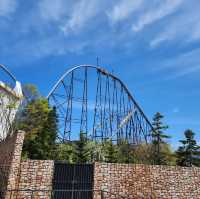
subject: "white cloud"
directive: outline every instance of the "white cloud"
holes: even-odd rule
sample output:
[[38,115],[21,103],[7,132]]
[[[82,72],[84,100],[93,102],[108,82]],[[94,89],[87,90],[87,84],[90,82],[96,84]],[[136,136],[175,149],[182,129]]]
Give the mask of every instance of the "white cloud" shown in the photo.
[[120,2],[113,7],[112,11],[107,13],[108,16],[112,23],[116,23],[123,20],[127,19],[132,13],[133,15],[133,12],[137,10],[142,6],[143,0],[121,0]]
[[17,1],[15,0],[0,0],[0,16],[7,16],[13,13],[13,11],[14,13],[17,7]]
[[162,2],[157,5],[157,4],[150,9],[143,13],[139,19],[137,23],[132,26],[132,30],[136,32],[140,31],[146,26],[154,23],[159,20],[176,11],[177,9],[181,4],[183,0],[166,0],[164,1],[159,1]]
[[64,41],[64,40],[61,36],[57,35],[53,36],[51,36],[43,38],[40,38],[36,40],[31,41],[26,39],[22,40],[19,41],[10,48],[9,46],[4,48],[1,53],[4,54],[11,56],[18,57],[19,61],[25,62],[34,60],[53,55],[63,55],[67,53],[73,53],[80,54],[82,53],[84,48],[87,46],[87,42],[85,41],[74,43],[76,42]]
[[60,0],[52,1],[50,4],[49,0],[44,0],[40,2],[39,7],[41,14],[42,17],[47,20],[59,20],[62,15],[64,14],[63,9],[64,5],[63,7],[63,0]]
[[192,23],[194,24],[193,27],[192,33],[190,39],[189,37],[189,41],[193,41],[198,40],[200,39],[200,15],[199,13],[198,19]]
[[[12,25],[12,20],[2,20],[1,22],[1,29],[8,30],[12,27],[19,30],[11,35],[16,38],[14,46],[20,47],[22,42],[24,46],[29,46],[33,43],[37,44],[39,48],[38,51],[45,56],[52,53],[59,54],[61,49],[65,49],[69,46],[75,49],[80,50],[77,47],[80,42],[84,43],[81,48],[88,47],[99,48],[105,45],[110,49],[116,47],[120,41],[120,47],[130,51],[137,50],[139,40],[135,32],[132,31],[131,27],[127,28],[127,24],[129,25],[134,23],[133,28],[134,31],[140,31],[146,26],[152,24],[170,14],[170,18],[165,20],[163,25],[161,24],[158,29],[156,26],[152,26],[153,33],[147,36],[149,29],[142,32],[142,39],[144,36],[146,42],[150,42],[151,47],[155,47],[165,41],[171,41],[183,37],[182,42],[200,39],[200,20],[199,7],[192,9],[183,8],[182,0],[155,0],[151,2],[143,0],[120,0],[116,1],[112,0],[109,1],[105,0],[56,0],[49,2],[49,0],[41,0],[39,1],[31,1],[31,5],[27,0],[24,5],[18,4],[19,15],[16,11],[16,23]],[[18,0],[0,0],[0,15],[8,15],[15,12]],[[181,13],[172,15],[180,6],[181,8]],[[119,22],[120,24],[119,28],[113,27]],[[2,26],[3,23],[8,23],[9,25],[5,25],[6,29]],[[53,43],[57,37],[60,42]],[[23,14],[25,8],[27,9],[27,13]],[[147,39],[154,37],[151,41]],[[113,26],[109,26],[110,22]],[[158,34],[155,36],[155,31]],[[190,0],[194,2],[196,0]]]
[[162,33],[158,36],[152,40],[150,42],[150,47],[152,48],[156,48],[154,47],[160,46],[158,45],[165,41],[168,41],[172,38],[174,34],[172,32],[168,31],[164,32],[166,33]]
[[43,0],[39,2],[39,11],[41,16],[44,20],[51,21],[62,21],[70,12],[73,6],[73,4],[71,0],[55,0],[50,2],[49,0]]
[[166,76],[165,80],[170,80],[179,78],[195,73],[200,72],[200,62],[199,57],[200,49],[196,49],[198,50],[193,50],[189,52],[185,53],[182,54],[174,58],[163,61],[162,60],[162,65],[158,68],[154,69],[154,73],[155,72],[161,73],[161,71],[166,71],[163,73],[167,75]]
[[168,80],[175,79],[186,76],[192,73],[199,72],[200,70],[200,65],[195,65],[191,66],[187,66],[187,67],[175,72],[174,74],[170,75],[166,78]]
[[[5,22],[8,24],[7,29],[8,31],[12,26],[14,29],[18,28],[18,32],[11,34],[13,37],[17,37],[17,40],[14,40],[12,44],[12,49],[6,46],[1,49],[1,54],[6,55],[12,55],[19,58],[21,60],[21,55],[26,58],[32,60],[37,59],[51,55],[59,55],[68,53],[72,53],[81,54],[85,48],[94,46],[101,39],[97,36],[91,40],[91,38],[86,35],[83,39],[78,38],[74,39],[74,33],[79,32],[84,32],[85,28],[88,24],[92,25],[97,22],[93,19],[97,14],[105,8],[105,6],[102,2],[102,0],[81,0],[77,1],[71,0],[57,0],[50,2],[47,0],[41,0],[31,6],[30,7],[28,2],[25,6],[27,6],[28,10],[26,15],[16,15],[16,24],[12,24],[12,20]],[[106,15],[104,11],[104,15],[106,19]],[[21,8],[23,7],[19,7],[19,12]],[[104,6],[101,7],[102,3]],[[63,28],[61,32],[61,27]],[[62,31],[64,31],[65,35]]]
[[181,69],[189,67],[196,65],[200,65],[199,55],[200,53],[200,49],[194,49],[194,50],[184,53],[183,53],[179,55],[174,58],[168,59],[164,61],[163,62],[162,67],[156,68],[155,67],[154,71],[168,70],[175,69]]
[[89,21],[93,19],[97,14],[100,10],[100,0],[81,0],[76,3],[72,9],[72,11],[69,15],[69,19],[67,21],[64,26],[61,27],[62,31],[66,34],[70,33],[71,32],[77,32],[79,31],[89,23]]
[[199,4],[196,5],[193,0],[193,3],[189,4],[188,2],[184,4],[182,12],[179,15],[175,16],[165,24],[164,25],[164,29],[157,34],[150,42],[150,46],[153,48],[157,47],[164,42],[174,42],[172,41],[186,43],[198,40],[200,39],[200,14],[199,10],[200,8]]

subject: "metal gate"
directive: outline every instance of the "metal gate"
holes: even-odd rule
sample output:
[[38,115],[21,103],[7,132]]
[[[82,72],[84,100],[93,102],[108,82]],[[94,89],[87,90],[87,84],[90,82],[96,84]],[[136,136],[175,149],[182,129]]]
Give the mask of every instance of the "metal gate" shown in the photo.
[[62,162],[55,162],[55,166],[53,183],[54,197],[56,199],[92,199],[93,197],[93,188],[94,166],[91,164],[74,164],[76,165],[69,164]]

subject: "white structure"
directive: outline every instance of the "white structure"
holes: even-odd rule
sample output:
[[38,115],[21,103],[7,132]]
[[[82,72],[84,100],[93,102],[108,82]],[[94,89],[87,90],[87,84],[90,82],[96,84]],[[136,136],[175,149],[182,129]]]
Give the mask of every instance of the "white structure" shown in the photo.
[[[16,113],[21,102],[23,97],[21,85],[18,81],[15,80],[15,78],[12,78],[12,81],[13,79],[15,83],[15,86],[16,87],[12,88],[6,83],[0,80],[0,140],[2,140],[6,138],[9,133],[12,133],[12,124],[15,118]],[[3,69],[4,71],[4,75],[11,75],[12,76],[4,67],[0,65],[0,70]],[[1,75],[0,77],[1,79]]]

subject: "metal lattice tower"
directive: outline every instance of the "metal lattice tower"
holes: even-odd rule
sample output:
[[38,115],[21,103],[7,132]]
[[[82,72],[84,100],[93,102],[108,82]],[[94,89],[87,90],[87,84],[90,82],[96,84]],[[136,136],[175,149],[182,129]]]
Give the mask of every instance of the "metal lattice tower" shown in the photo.
[[117,77],[98,66],[86,65],[82,65],[74,67],[66,72],[59,80],[52,89],[47,98],[48,98],[50,105],[56,107],[59,119],[59,138],[64,142],[78,139],[80,132],[85,133],[89,139],[99,142],[109,139],[116,143],[122,140],[126,140],[129,144],[150,143],[152,140],[152,135],[153,127],[123,82]]

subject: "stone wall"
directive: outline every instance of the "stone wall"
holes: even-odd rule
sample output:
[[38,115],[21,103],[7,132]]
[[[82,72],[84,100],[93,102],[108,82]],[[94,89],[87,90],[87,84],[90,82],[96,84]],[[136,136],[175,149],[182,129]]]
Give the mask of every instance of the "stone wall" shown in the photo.
[[[35,192],[27,191],[22,191],[17,193],[18,198],[28,198],[28,196],[31,196],[31,194],[36,198],[48,198],[48,196],[50,196],[52,188],[52,183],[54,167],[54,161],[49,160],[29,160],[21,162],[21,166],[20,173],[18,188],[20,190],[46,190],[44,191],[39,191]],[[51,191],[49,193],[48,189],[49,190]]]
[[99,190],[103,190],[117,194],[128,196],[132,198],[142,198],[173,199],[177,198],[186,199],[200,199],[200,168],[188,168],[165,166],[159,166],[139,165],[117,164],[95,163],[94,189]]
[[23,144],[24,136],[24,132],[20,132],[13,134],[14,135],[8,137],[3,141],[0,142],[0,187],[2,190],[5,189],[15,189],[17,185],[17,181],[20,167],[21,157],[21,153]]
[[[54,165],[54,161],[30,160],[25,161],[21,161],[21,154],[23,145],[24,137],[25,133],[20,131],[8,137],[3,141],[0,142],[0,198],[4,196],[5,199],[10,198],[27,198],[31,197],[32,191],[20,191],[16,192],[12,190],[52,190],[52,184]],[[32,196],[34,196],[37,198],[48,198],[49,192],[34,192]]]
[[52,188],[52,183],[54,167],[54,161],[48,160],[29,160],[21,162],[21,166],[19,184],[18,189],[30,189],[35,190],[33,189],[42,190],[51,190]]
[[[121,198],[117,195],[127,196],[130,198],[134,198],[141,199],[139,198],[175,199],[179,198],[184,199],[200,199],[200,168],[189,168],[165,166],[135,165],[119,164],[95,163],[94,170],[94,190],[102,190],[106,191],[105,199],[110,198]],[[18,132],[0,143],[0,189],[5,190],[3,189],[11,190],[15,189],[26,190],[46,190],[48,192],[43,192],[39,191],[35,192],[27,191],[23,191],[10,195],[10,192],[4,192],[6,198],[30,198],[32,193],[32,198],[50,198],[50,193],[48,191],[52,189],[52,183],[54,172],[54,161],[49,160],[33,160],[21,161],[21,154],[24,137],[24,132]],[[96,191],[95,199],[99,198],[101,191]],[[109,195],[110,192],[117,196]],[[2,198],[1,192],[0,194],[0,198]]]

